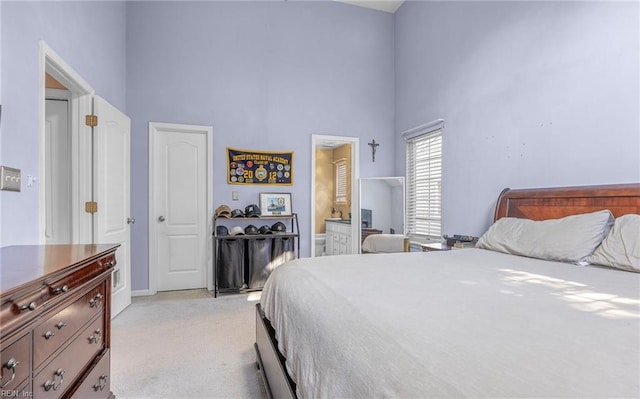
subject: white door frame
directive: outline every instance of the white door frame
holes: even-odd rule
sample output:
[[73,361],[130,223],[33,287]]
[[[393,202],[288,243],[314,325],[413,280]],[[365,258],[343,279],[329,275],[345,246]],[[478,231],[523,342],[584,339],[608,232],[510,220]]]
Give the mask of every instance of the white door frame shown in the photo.
[[325,142],[332,142],[344,144],[351,143],[352,166],[351,171],[351,237],[352,253],[355,254],[359,253],[359,244],[358,240],[360,234],[359,191],[358,187],[359,177],[359,137],[323,135],[312,134],[311,159],[311,198],[310,223],[311,227],[310,232],[310,256],[315,258],[315,229],[316,231],[315,220],[316,211],[315,196],[316,164],[316,147]]
[[[212,179],[213,163],[213,128],[208,126],[154,122],[149,122],[149,200],[148,204],[149,211],[148,220],[149,244],[148,291],[147,295],[155,295],[158,291],[158,275],[156,266],[157,262],[156,256],[157,252],[156,234],[155,230],[158,224],[155,223],[157,212],[155,208],[153,198],[155,177],[153,174],[155,170],[153,151],[155,143],[155,134],[160,130],[178,130],[199,131],[206,134],[206,145],[207,171],[206,182],[207,186],[206,190],[207,196],[207,236],[211,237],[213,230],[213,183]],[[211,238],[207,242],[207,265],[212,266],[206,268],[207,290],[213,290],[213,248]]]
[[50,182],[46,181],[45,149],[46,131],[46,118],[45,114],[46,102],[45,73],[49,73],[69,90],[71,96],[69,104],[71,115],[69,122],[71,130],[72,172],[72,243],[92,243],[92,226],[91,215],[84,212],[83,203],[92,196],[91,189],[91,174],[92,166],[90,137],[80,134],[83,112],[88,98],[95,94],[95,90],[52,49],[42,39],[39,43],[39,128],[40,132],[39,143],[40,164],[38,181],[39,193],[39,242],[45,245],[46,211],[46,185]]

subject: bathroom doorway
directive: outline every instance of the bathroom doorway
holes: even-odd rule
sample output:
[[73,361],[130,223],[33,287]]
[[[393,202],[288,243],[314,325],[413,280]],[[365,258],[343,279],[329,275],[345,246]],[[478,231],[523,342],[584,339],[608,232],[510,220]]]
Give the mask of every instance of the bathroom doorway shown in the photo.
[[345,233],[341,236],[343,249],[340,253],[358,253],[359,247],[358,243],[360,219],[359,211],[359,192],[358,188],[359,174],[359,137],[312,135],[312,151],[311,217],[311,257],[327,255],[327,223],[340,223],[342,228]]

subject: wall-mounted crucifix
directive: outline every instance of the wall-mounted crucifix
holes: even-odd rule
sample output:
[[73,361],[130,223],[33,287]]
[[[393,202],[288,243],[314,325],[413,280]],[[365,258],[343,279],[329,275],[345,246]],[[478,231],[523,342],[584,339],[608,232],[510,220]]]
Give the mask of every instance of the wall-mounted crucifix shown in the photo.
[[370,146],[371,146],[372,156],[372,162],[375,162],[375,158],[376,148],[377,147],[381,144],[377,143],[376,142],[374,138],[372,141],[367,144]]

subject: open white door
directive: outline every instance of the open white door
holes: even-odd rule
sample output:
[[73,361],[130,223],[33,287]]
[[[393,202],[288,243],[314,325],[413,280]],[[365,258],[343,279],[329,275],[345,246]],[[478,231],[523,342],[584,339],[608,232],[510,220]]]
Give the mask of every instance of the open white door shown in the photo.
[[97,205],[97,211],[94,215],[94,243],[117,243],[121,245],[116,252],[116,260],[117,264],[112,275],[112,292],[111,317],[114,317],[131,303],[130,226],[131,221],[130,214],[130,119],[116,108],[98,96],[93,97],[93,113],[97,118],[97,125],[93,127],[93,198]]

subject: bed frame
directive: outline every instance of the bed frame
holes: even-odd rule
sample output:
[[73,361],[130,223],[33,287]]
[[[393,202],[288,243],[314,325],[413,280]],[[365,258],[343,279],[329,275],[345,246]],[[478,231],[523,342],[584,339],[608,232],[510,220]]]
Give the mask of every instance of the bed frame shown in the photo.
[[514,190],[506,189],[499,196],[495,212],[494,221],[503,217],[514,217],[538,220],[556,219],[570,215],[593,212],[605,209],[609,209],[615,217],[630,213],[640,214],[640,183],[628,184],[572,187],[562,188],[523,189]]
[[[576,214],[593,212],[605,209],[609,209],[615,217],[627,214],[640,214],[640,183],[624,184],[554,188],[520,189],[515,190],[509,189],[504,189],[498,198],[495,211],[494,221],[504,217],[516,217],[537,220],[554,219]],[[265,316],[259,304],[256,304],[256,341],[254,345],[258,366],[264,381],[267,394],[269,398],[296,398],[296,391],[295,384],[286,371],[285,359],[278,350],[278,346],[273,327]]]

